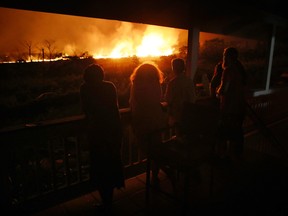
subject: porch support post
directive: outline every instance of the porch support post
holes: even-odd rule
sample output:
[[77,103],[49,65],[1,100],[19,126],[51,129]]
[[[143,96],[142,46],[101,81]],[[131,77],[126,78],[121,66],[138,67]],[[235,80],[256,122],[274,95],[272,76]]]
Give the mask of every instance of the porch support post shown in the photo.
[[195,76],[197,68],[198,57],[199,47],[199,33],[200,33],[199,29],[193,28],[192,28],[188,30],[188,45],[187,60],[186,71],[187,75],[191,77],[192,79],[193,80]]
[[[186,70],[187,76],[192,77],[190,78],[194,81],[195,76],[197,69],[198,60],[199,46],[199,33],[200,33],[199,29],[195,28],[190,28],[188,31],[188,45],[186,65]],[[197,99],[196,88],[194,84],[194,101],[198,100]]]

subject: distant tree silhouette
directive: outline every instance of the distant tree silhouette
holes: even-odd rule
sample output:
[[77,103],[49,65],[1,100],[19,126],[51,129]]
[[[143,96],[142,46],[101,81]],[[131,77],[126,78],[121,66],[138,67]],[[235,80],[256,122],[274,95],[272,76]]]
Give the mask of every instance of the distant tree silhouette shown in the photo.
[[49,59],[51,60],[53,58],[53,54],[54,54],[56,48],[55,45],[55,40],[45,40],[44,42],[45,46],[48,50]]
[[28,50],[28,57],[29,59],[31,63],[32,61],[32,41],[28,40],[25,40],[23,43],[23,44]]
[[40,60],[44,61],[45,55],[45,50],[42,44],[38,45],[40,44],[37,45],[38,55],[38,60]]

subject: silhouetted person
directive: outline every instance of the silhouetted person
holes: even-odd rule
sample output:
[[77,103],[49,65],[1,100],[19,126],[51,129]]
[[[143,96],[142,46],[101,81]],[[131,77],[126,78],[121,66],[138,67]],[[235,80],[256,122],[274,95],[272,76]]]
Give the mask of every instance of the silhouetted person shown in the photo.
[[[162,97],[162,91],[161,84],[163,81],[163,75],[161,71],[155,63],[151,62],[144,62],[134,69],[134,70],[130,77],[131,82],[130,99],[129,99],[131,110],[132,120],[132,124],[137,140],[137,142],[142,153],[147,154],[147,151],[153,151],[153,148],[161,143],[161,133],[156,131],[165,126],[164,115],[160,104]],[[158,176],[159,169],[156,164],[152,160],[152,183],[158,186],[159,183]]]
[[[182,119],[182,114],[185,103],[194,103],[196,99],[194,85],[192,79],[187,76],[185,72],[186,68],[184,59],[180,58],[175,58],[171,60],[171,66],[174,73],[174,77],[168,82],[165,94],[165,100],[168,105],[168,120],[170,126],[174,126],[179,129],[180,120]],[[179,131],[176,130],[177,134]]]
[[[220,130],[223,141],[224,149],[225,151],[226,147],[228,141],[229,143],[233,159],[240,159],[243,153],[244,137],[243,129],[242,127],[245,116],[246,104],[246,72],[242,64],[238,59],[238,50],[233,47],[228,47],[224,49],[223,56],[223,62],[222,66],[223,70],[221,79],[221,83],[217,91],[220,98],[220,105],[221,119]],[[227,154],[227,151],[222,153]]]
[[92,187],[98,189],[105,210],[109,211],[112,205],[114,188],[120,188],[124,187],[124,179],[122,162],[121,157],[122,129],[118,103],[117,92],[115,86],[112,82],[104,81],[104,70],[100,65],[92,64],[85,69],[83,77],[84,81],[80,88],[81,104],[86,117],[88,138],[90,147],[91,170],[90,174]]
[[217,95],[217,91],[219,87],[220,87],[222,74],[223,70],[222,66],[223,62],[221,61],[219,61],[214,68],[214,72],[212,78],[211,77],[210,88],[210,96],[215,104],[218,106],[219,106],[219,99]]

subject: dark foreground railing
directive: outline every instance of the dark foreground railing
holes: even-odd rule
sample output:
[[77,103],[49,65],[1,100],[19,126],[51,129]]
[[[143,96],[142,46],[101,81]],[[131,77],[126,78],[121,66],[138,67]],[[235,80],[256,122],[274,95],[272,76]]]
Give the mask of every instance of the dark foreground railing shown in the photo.
[[252,149],[258,152],[279,158],[286,160],[288,160],[288,146],[286,141],[288,138],[288,134],[287,130],[288,126],[288,104],[286,101],[288,94],[288,89],[281,89],[281,90],[270,93],[272,94],[250,98],[247,105],[247,114],[246,119],[244,123],[245,135],[245,148]]
[[[36,211],[83,194],[91,190],[88,183],[89,177],[89,156],[88,145],[85,134],[83,115],[69,118],[43,122],[36,124],[28,124],[11,129],[1,130],[1,203],[4,208],[9,208],[22,213],[27,213]],[[267,131],[271,132],[270,138],[274,136],[273,128],[287,128],[288,104],[286,103],[288,91],[284,90],[267,95],[251,98],[249,101],[249,105],[257,119],[253,119],[250,113],[245,121],[245,148],[249,148],[262,153],[284,158],[287,148],[281,140],[271,141],[272,139],[267,138]],[[145,166],[145,158],[141,158],[138,152],[137,144],[132,131],[130,121],[130,113],[129,109],[122,109],[121,111],[124,135],[122,152],[125,169],[126,178],[131,177],[144,172]],[[266,129],[266,136],[263,135],[263,128],[259,127],[259,119]],[[286,133],[276,135],[280,136],[288,138]]]
[[[14,128],[7,129],[1,131],[1,164],[3,172],[1,174],[1,194],[4,205],[12,205],[13,209],[17,209],[21,211],[34,211],[56,202],[79,195],[90,189],[88,182],[89,178],[89,157],[88,144],[85,133],[84,120],[84,116],[77,116],[68,118],[51,121],[47,121],[35,124],[28,124]],[[144,172],[145,158],[141,158],[132,132],[129,120],[129,109],[121,109],[124,136],[122,148],[123,161],[125,166],[125,173],[127,178]]]

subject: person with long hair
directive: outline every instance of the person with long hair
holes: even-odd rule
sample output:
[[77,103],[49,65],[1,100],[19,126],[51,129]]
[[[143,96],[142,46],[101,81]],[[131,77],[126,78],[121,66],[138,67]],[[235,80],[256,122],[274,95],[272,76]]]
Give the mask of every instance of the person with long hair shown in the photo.
[[[149,151],[150,151],[161,142],[161,133],[156,131],[165,126],[165,121],[163,111],[161,105],[161,101],[163,97],[161,84],[163,83],[163,73],[155,63],[150,61],[148,61],[143,63],[136,67],[130,77],[131,84],[129,104],[130,104],[132,119],[132,124],[139,148],[144,155]],[[156,163],[152,163],[152,183],[157,186],[159,182],[158,176],[159,168]]]

